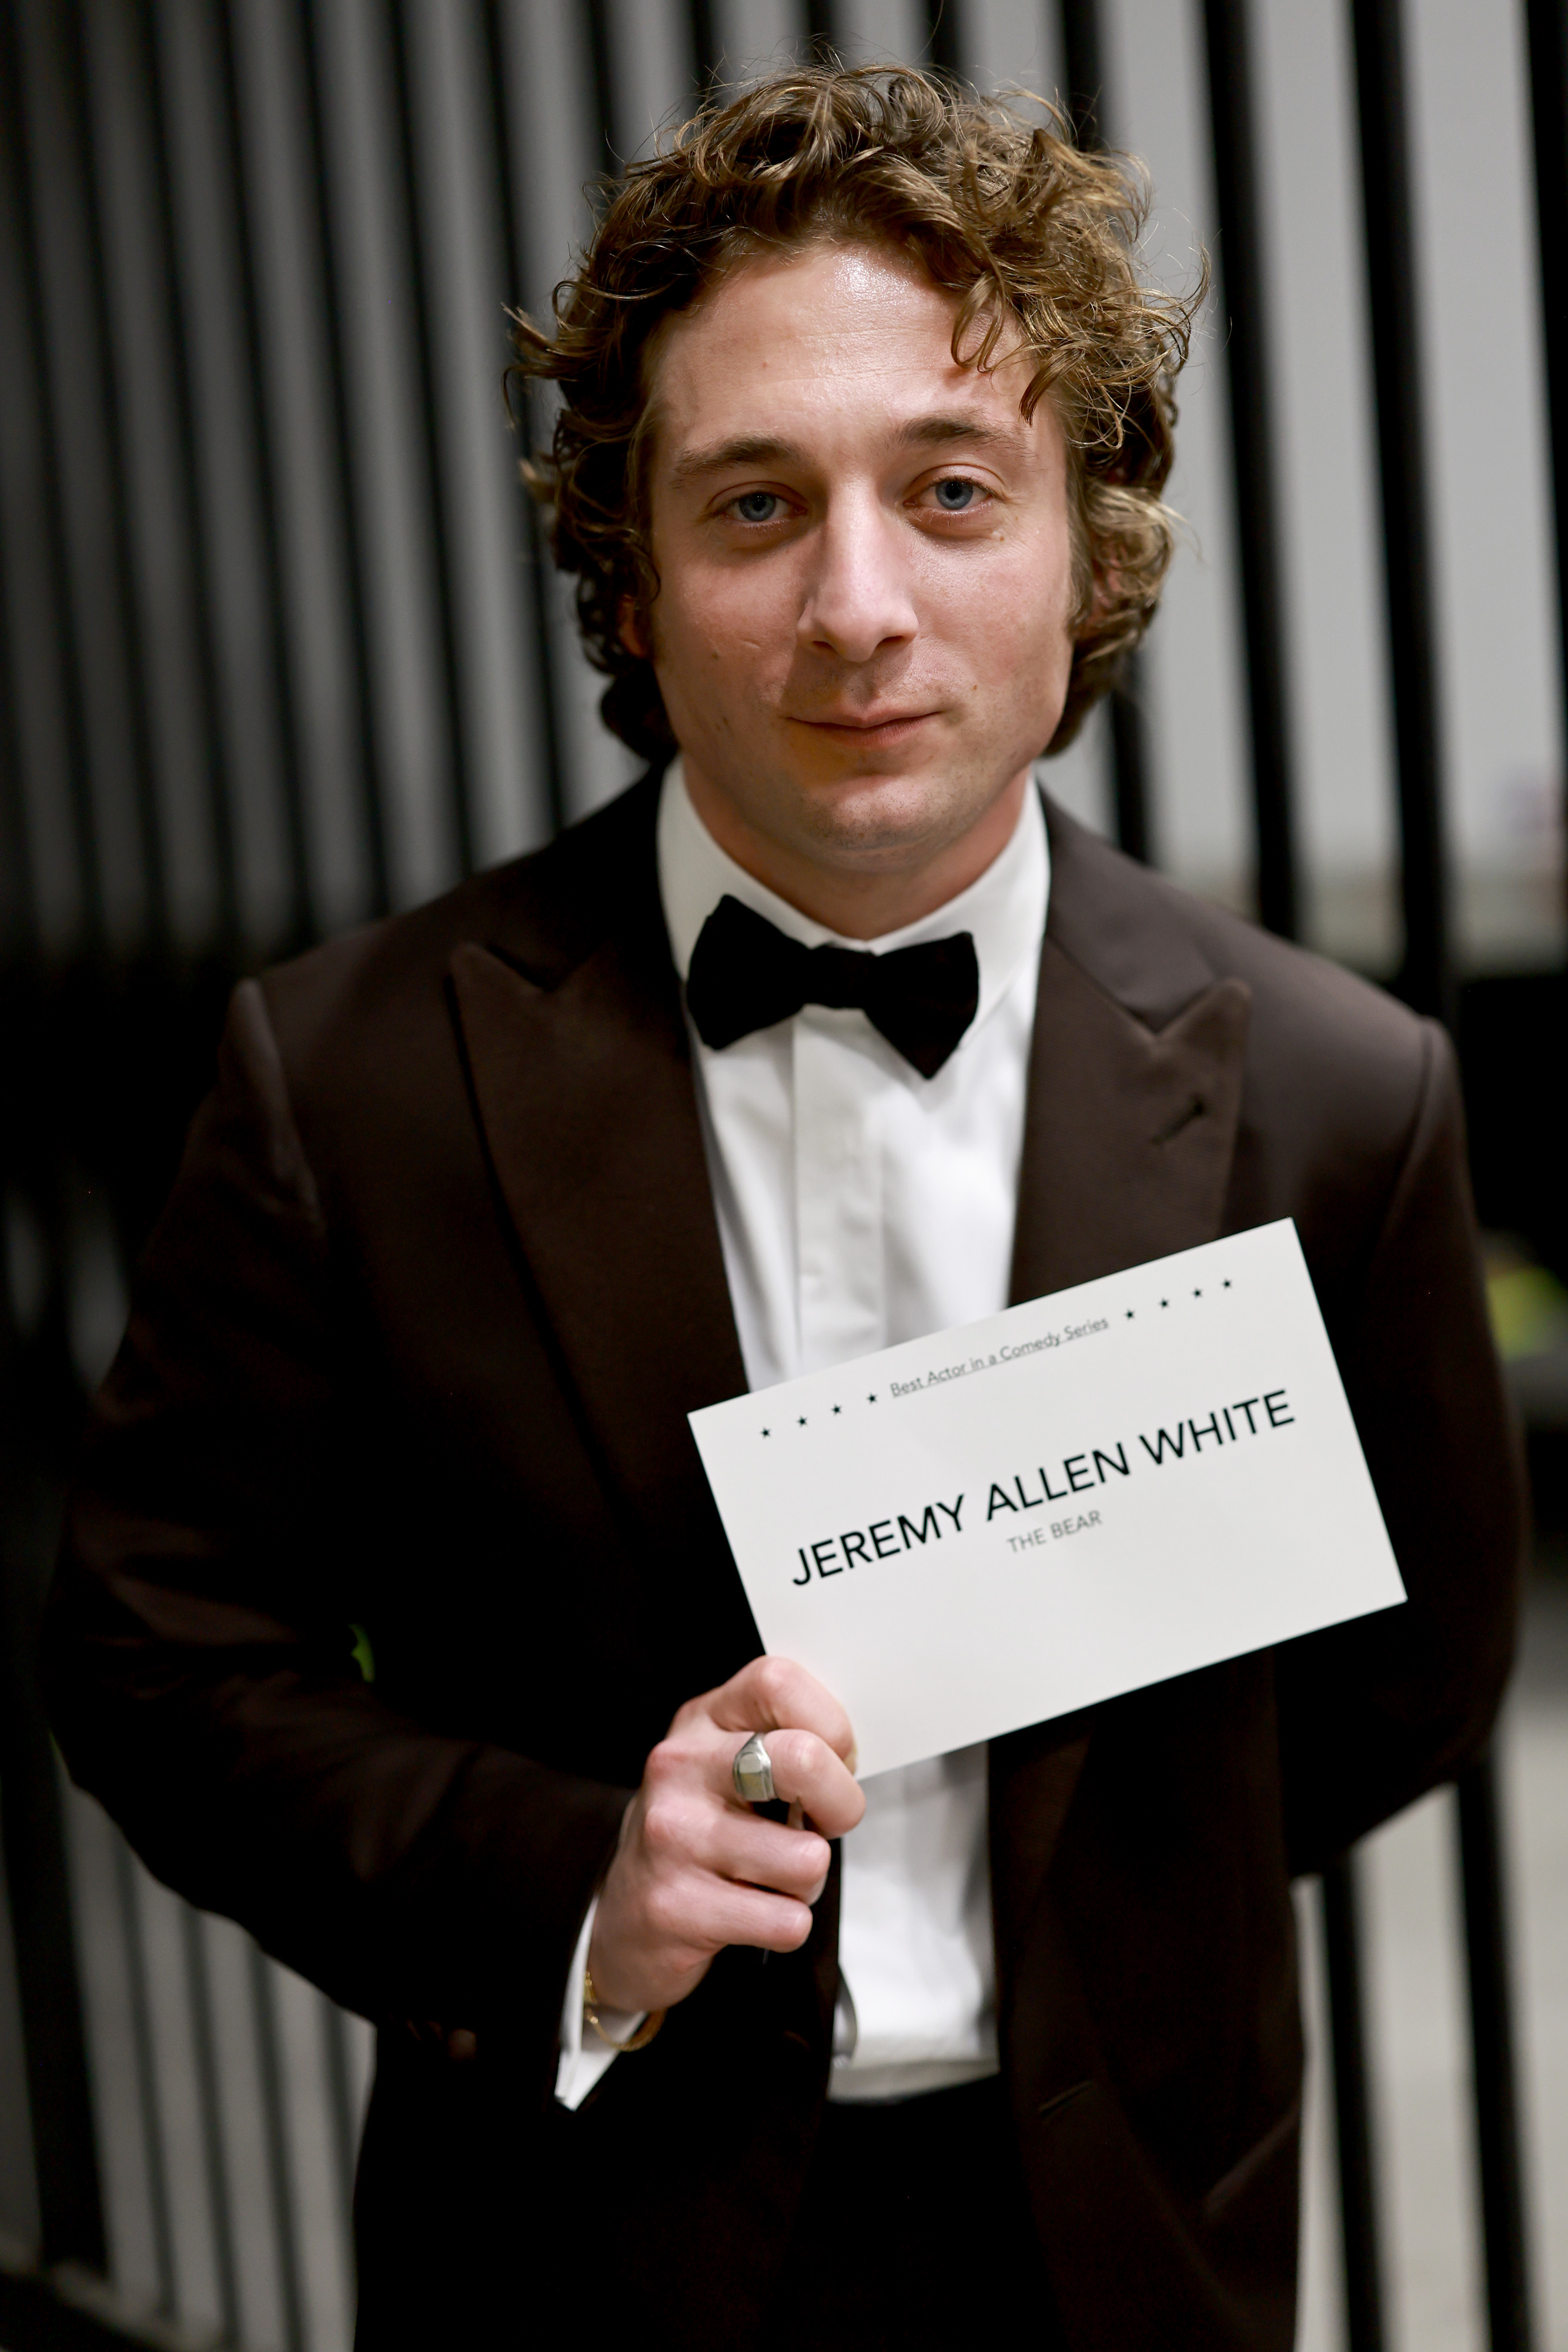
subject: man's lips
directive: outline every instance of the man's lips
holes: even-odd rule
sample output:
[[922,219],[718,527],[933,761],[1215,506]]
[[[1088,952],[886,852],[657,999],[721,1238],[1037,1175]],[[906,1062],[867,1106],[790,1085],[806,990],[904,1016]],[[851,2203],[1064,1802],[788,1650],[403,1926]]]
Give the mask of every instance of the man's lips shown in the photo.
[[821,731],[851,736],[864,741],[887,741],[940,715],[934,709],[868,714],[836,714],[796,715],[796,722]]

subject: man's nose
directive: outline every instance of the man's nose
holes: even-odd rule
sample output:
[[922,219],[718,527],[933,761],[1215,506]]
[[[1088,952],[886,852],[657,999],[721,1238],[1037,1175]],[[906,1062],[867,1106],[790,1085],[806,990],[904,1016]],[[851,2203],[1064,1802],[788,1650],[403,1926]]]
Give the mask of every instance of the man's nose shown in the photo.
[[836,502],[825,518],[818,541],[818,561],[798,625],[801,645],[847,662],[864,663],[882,648],[909,641],[917,634],[918,623],[900,525],[873,497]]

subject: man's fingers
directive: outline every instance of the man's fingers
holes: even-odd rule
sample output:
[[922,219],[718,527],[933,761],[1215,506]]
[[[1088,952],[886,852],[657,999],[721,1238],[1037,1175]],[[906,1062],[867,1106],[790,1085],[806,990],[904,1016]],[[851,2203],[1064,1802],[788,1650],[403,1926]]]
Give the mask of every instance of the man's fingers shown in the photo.
[[[828,1838],[841,1836],[857,1824],[864,1810],[864,1795],[840,1755],[813,1731],[789,1727],[764,1733],[777,1796],[788,1804],[801,1806],[805,1819]],[[733,1762],[740,1739],[728,1731],[719,1734],[714,1756],[714,1788],[734,1801]]]
[[752,1661],[727,1684],[710,1695],[706,1706],[715,1724],[741,1736],[753,1731],[767,1733],[789,1727],[811,1732],[852,1769],[855,1740],[848,1715],[837,1698],[803,1668],[784,1657],[764,1656]]

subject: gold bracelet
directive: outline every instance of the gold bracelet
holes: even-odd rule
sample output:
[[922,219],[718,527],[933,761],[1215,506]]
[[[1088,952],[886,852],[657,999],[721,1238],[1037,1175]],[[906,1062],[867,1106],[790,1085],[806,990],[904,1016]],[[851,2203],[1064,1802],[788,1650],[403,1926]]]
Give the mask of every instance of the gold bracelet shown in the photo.
[[657,2035],[667,2015],[667,2010],[661,2009],[649,2013],[632,2035],[623,2042],[616,2041],[605,2032],[600,2019],[598,1998],[590,1969],[585,1966],[582,2001],[583,2020],[607,2046],[619,2053],[625,2054],[645,2048]]

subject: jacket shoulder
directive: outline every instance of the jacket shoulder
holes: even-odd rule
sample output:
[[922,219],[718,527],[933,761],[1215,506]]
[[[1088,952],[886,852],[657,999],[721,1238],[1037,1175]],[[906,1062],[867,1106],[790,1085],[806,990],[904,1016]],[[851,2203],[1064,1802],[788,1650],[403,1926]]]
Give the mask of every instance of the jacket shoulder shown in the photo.
[[1371,1086],[1413,1080],[1430,1053],[1431,1025],[1372,982],[1192,893],[1130,858],[1047,800],[1052,867],[1049,931],[1060,945],[1101,987],[1154,1032],[1165,1028],[1201,992],[1221,979],[1239,979],[1249,987],[1256,1049],[1291,1060],[1301,1077],[1322,1066],[1344,1080],[1356,1072]]
[[349,1051],[373,1052],[377,1037],[399,1041],[406,1054],[423,1023],[445,1027],[444,982],[452,954],[465,941],[484,944],[543,987],[553,987],[636,907],[643,915],[656,896],[653,835],[658,777],[649,775],[538,850],[473,876],[433,901],[349,931],[259,976],[263,993],[290,1079]]

